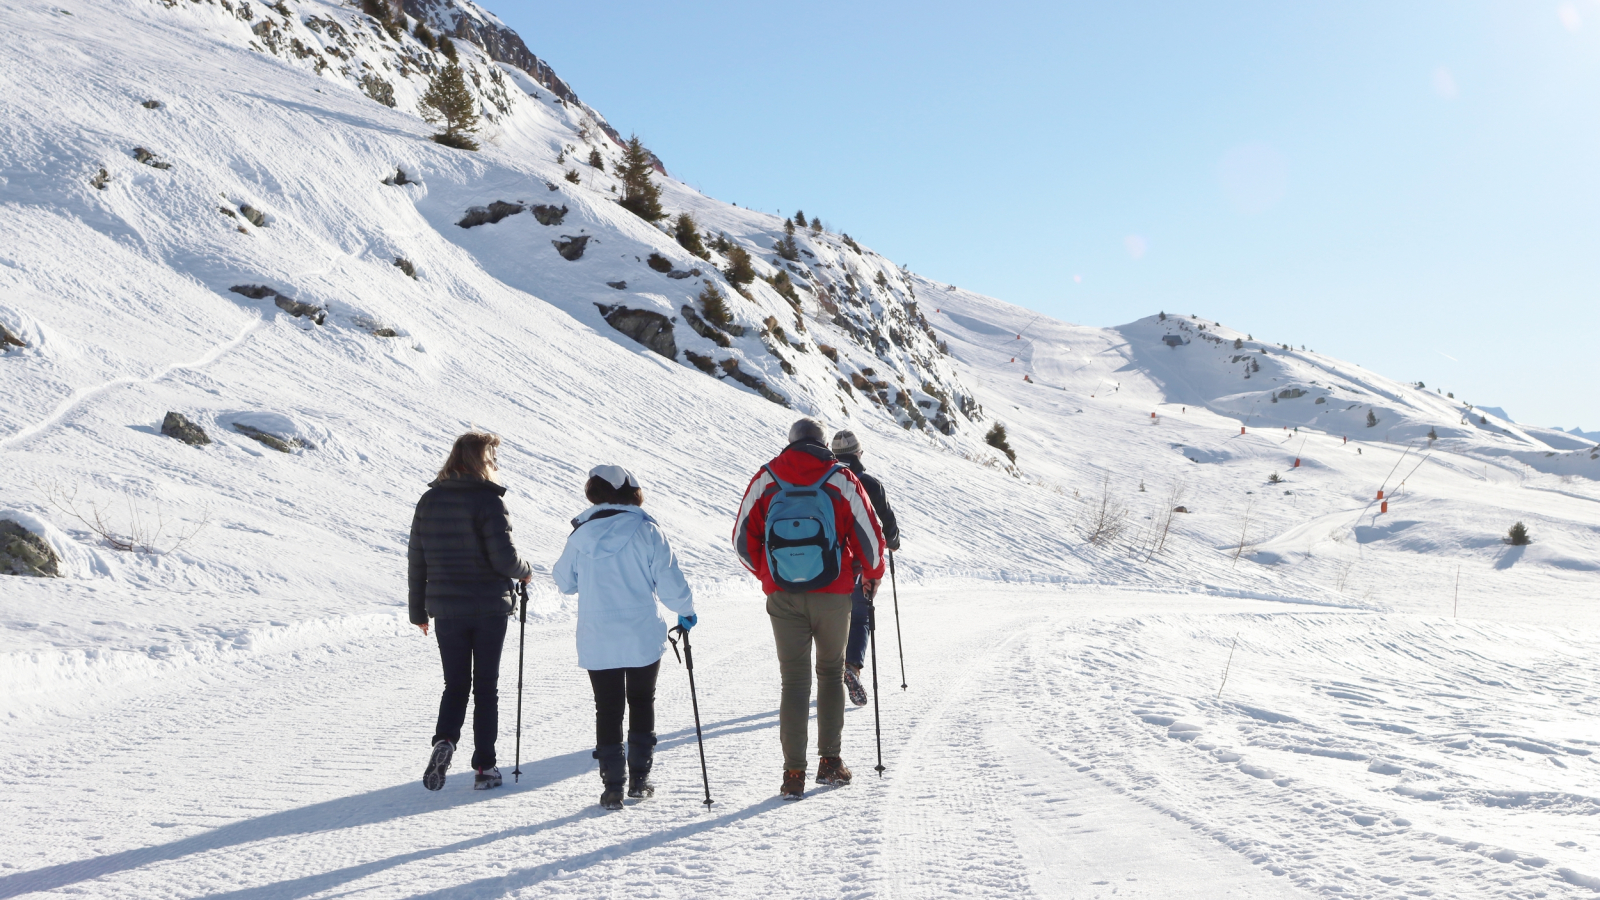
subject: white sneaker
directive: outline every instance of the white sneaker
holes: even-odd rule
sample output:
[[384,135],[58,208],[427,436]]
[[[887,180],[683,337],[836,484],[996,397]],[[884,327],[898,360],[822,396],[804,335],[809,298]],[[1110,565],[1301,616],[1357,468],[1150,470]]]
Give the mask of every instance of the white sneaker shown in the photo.
[[476,771],[474,786],[474,790],[484,790],[502,786],[502,778],[496,766]]

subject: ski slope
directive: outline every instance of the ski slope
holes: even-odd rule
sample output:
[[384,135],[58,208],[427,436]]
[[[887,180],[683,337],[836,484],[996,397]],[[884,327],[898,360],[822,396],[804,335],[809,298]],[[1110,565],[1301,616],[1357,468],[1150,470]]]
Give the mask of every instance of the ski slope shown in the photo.
[[[663,175],[663,202],[753,252],[758,271],[804,282],[797,308],[761,281],[729,302],[746,331],[723,345],[677,323],[678,356],[651,350],[611,327],[596,303],[679,315],[719,273],[613,202],[605,176],[565,181],[567,145],[615,154],[594,111],[463,45],[491,122],[481,155],[432,145],[414,107],[434,58],[336,3],[243,4],[5,0],[0,62],[0,321],[29,344],[0,355],[0,515],[41,534],[61,557],[64,578],[0,577],[1,897],[661,896],[924,897],[1589,897],[1600,891],[1595,655],[1600,595],[1600,460],[1577,436],[1519,425],[1356,366],[1171,311],[1111,330],[1071,325],[911,274],[834,234],[801,232],[793,266],[772,254],[782,219],[726,205]],[[591,465],[619,462],[638,474],[699,595],[696,658],[715,806],[703,809],[683,668],[665,661],[658,797],[614,815],[597,810],[587,681],[574,663],[572,605],[537,577],[528,633],[522,780],[483,794],[458,775],[436,796],[418,784],[439,690],[436,651],[404,618],[404,548],[412,507],[456,434],[474,425],[498,431],[517,544],[543,571],[558,555]],[[871,707],[848,715],[844,753],[857,783],[778,803],[777,670],[757,588],[728,551],[728,531],[744,485],[802,412],[859,432],[907,538],[897,562],[908,690],[900,691],[894,634],[878,647],[885,774],[875,776]],[[559,227],[525,212],[469,229],[456,224],[472,206],[555,198],[569,209]],[[790,405],[694,366],[687,351],[732,357]],[[88,525],[96,513],[119,535],[163,522],[155,553],[117,551]],[[258,284],[327,310],[323,324],[229,289]],[[168,410],[205,427],[213,443],[193,448],[159,433]],[[502,674],[502,760],[511,759],[513,653]],[[1126,511],[1119,535],[1087,540],[1100,507]],[[582,260],[561,259],[550,241],[582,232],[592,240]],[[981,439],[996,421],[1008,428],[1015,465]],[[396,105],[374,101],[361,74],[383,73]],[[239,424],[300,444],[283,453],[248,437]],[[1534,535],[1525,548],[1500,541],[1515,520]],[[138,145],[174,165],[157,170],[128,155]],[[666,257],[683,279],[647,267],[650,252]]]

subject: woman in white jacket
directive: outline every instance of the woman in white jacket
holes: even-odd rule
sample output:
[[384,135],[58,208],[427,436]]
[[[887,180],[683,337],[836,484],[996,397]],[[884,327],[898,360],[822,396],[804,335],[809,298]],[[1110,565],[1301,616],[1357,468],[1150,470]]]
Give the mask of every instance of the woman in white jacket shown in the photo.
[[[604,787],[600,803],[606,809],[622,809],[625,762],[629,797],[642,799],[654,794],[649,778],[656,740],[654,722],[655,687],[661,659],[666,650],[668,625],[660,610],[661,604],[678,615],[678,624],[688,630],[696,623],[692,595],[669,543],[654,519],[642,510],[643,494],[637,479],[620,466],[604,465],[591,470],[584,492],[593,506],[572,520],[573,530],[552,573],[560,591],[578,595],[577,647],[579,665],[589,671],[596,707],[596,757]],[[624,750],[622,726],[625,707],[628,714],[627,746]]]

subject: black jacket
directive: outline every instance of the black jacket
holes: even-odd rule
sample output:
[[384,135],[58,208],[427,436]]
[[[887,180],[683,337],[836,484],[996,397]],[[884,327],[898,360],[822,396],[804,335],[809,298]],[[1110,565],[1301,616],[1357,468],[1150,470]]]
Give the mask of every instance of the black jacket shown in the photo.
[[900,550],[900,535],[895,517],[880,480],[866,473],[859,456],[851,454],[843,454],[838,456],[839,461],[847,465],[862,484],[878,518],[886,544],[890,550]]
[[433,482],[417,504],[409,539],[409,620],[414,624],[425,624],[429,617],[509,615],[514,605],[513,581],[531,575],[531,565],[520,557],[511,539],[512,530],[503,498],[505,487],[480,479],[447,479]]

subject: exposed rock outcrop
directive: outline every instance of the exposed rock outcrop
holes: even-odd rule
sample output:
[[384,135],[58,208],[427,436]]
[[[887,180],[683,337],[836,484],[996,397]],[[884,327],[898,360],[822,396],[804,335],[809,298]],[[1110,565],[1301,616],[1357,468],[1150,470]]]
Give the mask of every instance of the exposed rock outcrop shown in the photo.
[[135,147],[132,152],[135,159],[142,164],[156,169],[167,170],[172,168],[172,164],[159,158],[155,153],[143,147]]
[[238,432],[280,452],[287,453],[310,446],[301,439],[293,437],[287,438],[273,434],[243,423],[234,423],[233,428]]
[[631,309],[626,307],[596,304],[602,315],[611,326],[646,347],[669,359],[676,359],[677,355],[673,323],[666,315],[648,310]]
[[0,351],[9,352],[11,347],[23,348],[27,348],[28,344],[18,335],[1,322],[0,325]]
[[743,371],[740,367],[738,360],[731,358],[721,361],[720,365],[728,377],[750,388],[769,401],[785,407],[791,406],[787,399],[770,388],[761,378]]
[[14,521],[0,518],[0,574],[35,577],[60,577],[60,558],[45,540]]
[[541,225],[550,226],[561,225],[569,209],[564,205],[559,207],[547,205],[535,205],[531,207],[531,212]]
[[728,336],[712,326],[702,318],[698,314],[691,305],[685,304],[680,310],[685,320],[696,333],[721,347],[729,347],[731,342]]
[[470,228],[486,224],[494,224],[509,216],[521,213],[525,208],[521,203],[510,203],[496,200],[487,206],[479,206],[469,208],[462,219],[457,223],[459,227]]
[[575,236],[563,235],[561,240],[552,241],[553,245],[561,256],[568,261],[575,261],[581,258],[590,239],[590,235],[583,235]]
[[211,440],[203,428],[180,413],[173,411],[168,411],[161,426],[161,434],[171,437],[191,446],[200,446],[210,444]]
[[295,300],[291,297],[282,294],[271,288],[261,285],[237,285],[230,288],[230,291],[254,299],[263,299],[272,298],[277,306],[295,317],[308,317],[319,326],[325,324],[327,313],[325,308]]

